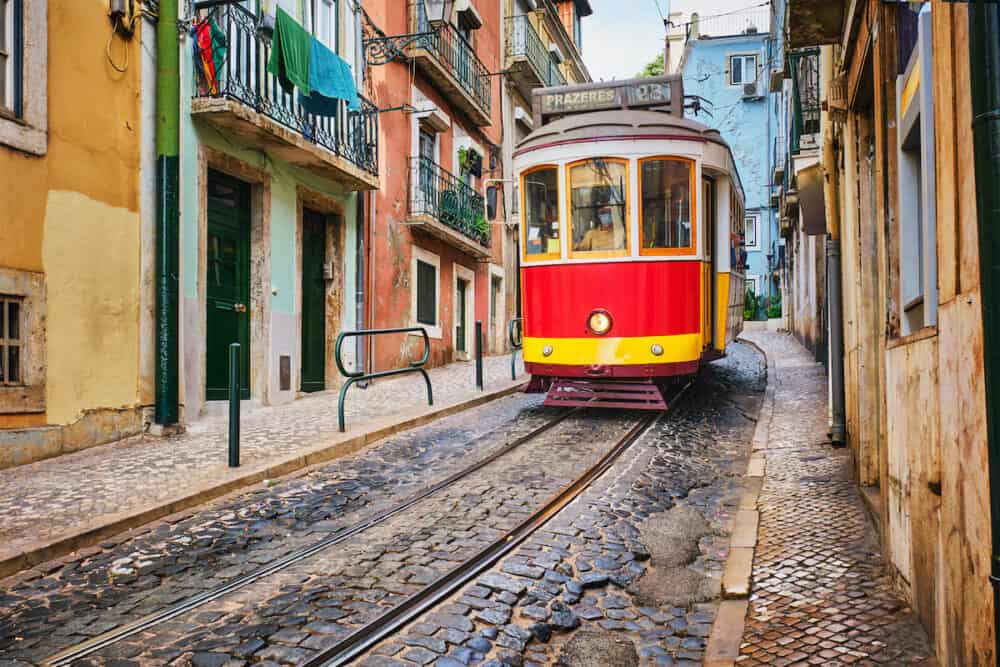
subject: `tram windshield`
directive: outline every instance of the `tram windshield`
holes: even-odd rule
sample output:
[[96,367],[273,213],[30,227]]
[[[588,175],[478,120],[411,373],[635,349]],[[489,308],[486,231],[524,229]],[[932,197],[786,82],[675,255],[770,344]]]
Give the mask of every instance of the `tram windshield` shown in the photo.
[[524,197],[525,255],[541,259],[545,257],[558,257],[560,253],[558,189],[558,169],[554,167],[545,167],[531,171],[524,175],[521,186]]
[[641,222],[641,254],[669,254],[670,250],[692,248],[692,208],[691,204],[692,190],[692,163],[686,160],[670,159],[649,159],[641,161],[640,176]]
[[597,158],[578,163],[570,168],[572,250],[576,252],[617,251],[625,252],[628,246],[626,193],[627,189],[627,161]]

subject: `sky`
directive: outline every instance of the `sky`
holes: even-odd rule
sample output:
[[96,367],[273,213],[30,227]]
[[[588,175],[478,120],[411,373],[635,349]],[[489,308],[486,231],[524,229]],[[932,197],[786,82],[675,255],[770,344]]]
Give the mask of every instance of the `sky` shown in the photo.
[[665,34],[661,17],[657,9],[665,16],[668,11],[689,13],[695,10],[703,16],[718,14],[754,5],[757,0],[589,0],[595,13],[583,19],[583,57],[594,81],[634,77],[645,65],[663,51]]

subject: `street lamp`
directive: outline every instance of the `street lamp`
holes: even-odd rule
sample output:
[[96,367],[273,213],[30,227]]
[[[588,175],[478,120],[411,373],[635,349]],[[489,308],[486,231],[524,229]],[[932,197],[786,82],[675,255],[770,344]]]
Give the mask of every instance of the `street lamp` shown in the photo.
[[407,48],[415,44],[426,49],[433,45],[433,41],[450,20],[455,0],[418,0],[416,4],[418,32],[388,36],[369,22],[370,29],[376,36],[363,40],[365,60],[366,65],[382,65],[404,55]]

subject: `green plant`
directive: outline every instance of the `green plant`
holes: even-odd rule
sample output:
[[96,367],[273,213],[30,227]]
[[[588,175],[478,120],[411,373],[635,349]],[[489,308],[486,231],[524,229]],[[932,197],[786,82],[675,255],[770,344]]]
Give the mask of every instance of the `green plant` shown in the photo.
[[465,147],[460,147],[457,152],[458,156],[458,161],[459,171],[463,172],[468,170],[470,157],[469,150]]
[[782,311],[780,294],[776,294],[771,297],[770,302],[767,308],[767,315],[769,319],[780,318]]
[[482,213],[478,213],[475,218],[473,226],[477,233],[484,239],[489,239],[490,235],[490,226],[484,215]]
[[756,311],[757,305],[757,299],[752,290],[747,289],[745,293],[744,310],[746,311],[748,310],[752,312]]

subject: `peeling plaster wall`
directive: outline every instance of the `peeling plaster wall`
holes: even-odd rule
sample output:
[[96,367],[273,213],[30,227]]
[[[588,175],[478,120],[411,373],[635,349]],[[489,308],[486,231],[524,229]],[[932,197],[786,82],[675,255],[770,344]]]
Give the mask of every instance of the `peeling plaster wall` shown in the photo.
[[15,415],[0,414],[0,467],[16,465],[132,435],[141,430],[139,385],[140,257],[143,239],[140,221],[140,148],[144,124],[140,108],[141,51],[152,28],[141,20],[129,44],[134,60],[123,74],[112,69],[105,52],[109,29],[106,0],[48,0],[47,71],[47,133],[45,155],[33,156],[0,144],[0,267],[15,271],[29,271],[44,278],[44,301],[39,300],[39,331],[28,332],[34,342],[44,348],[44,411]]

